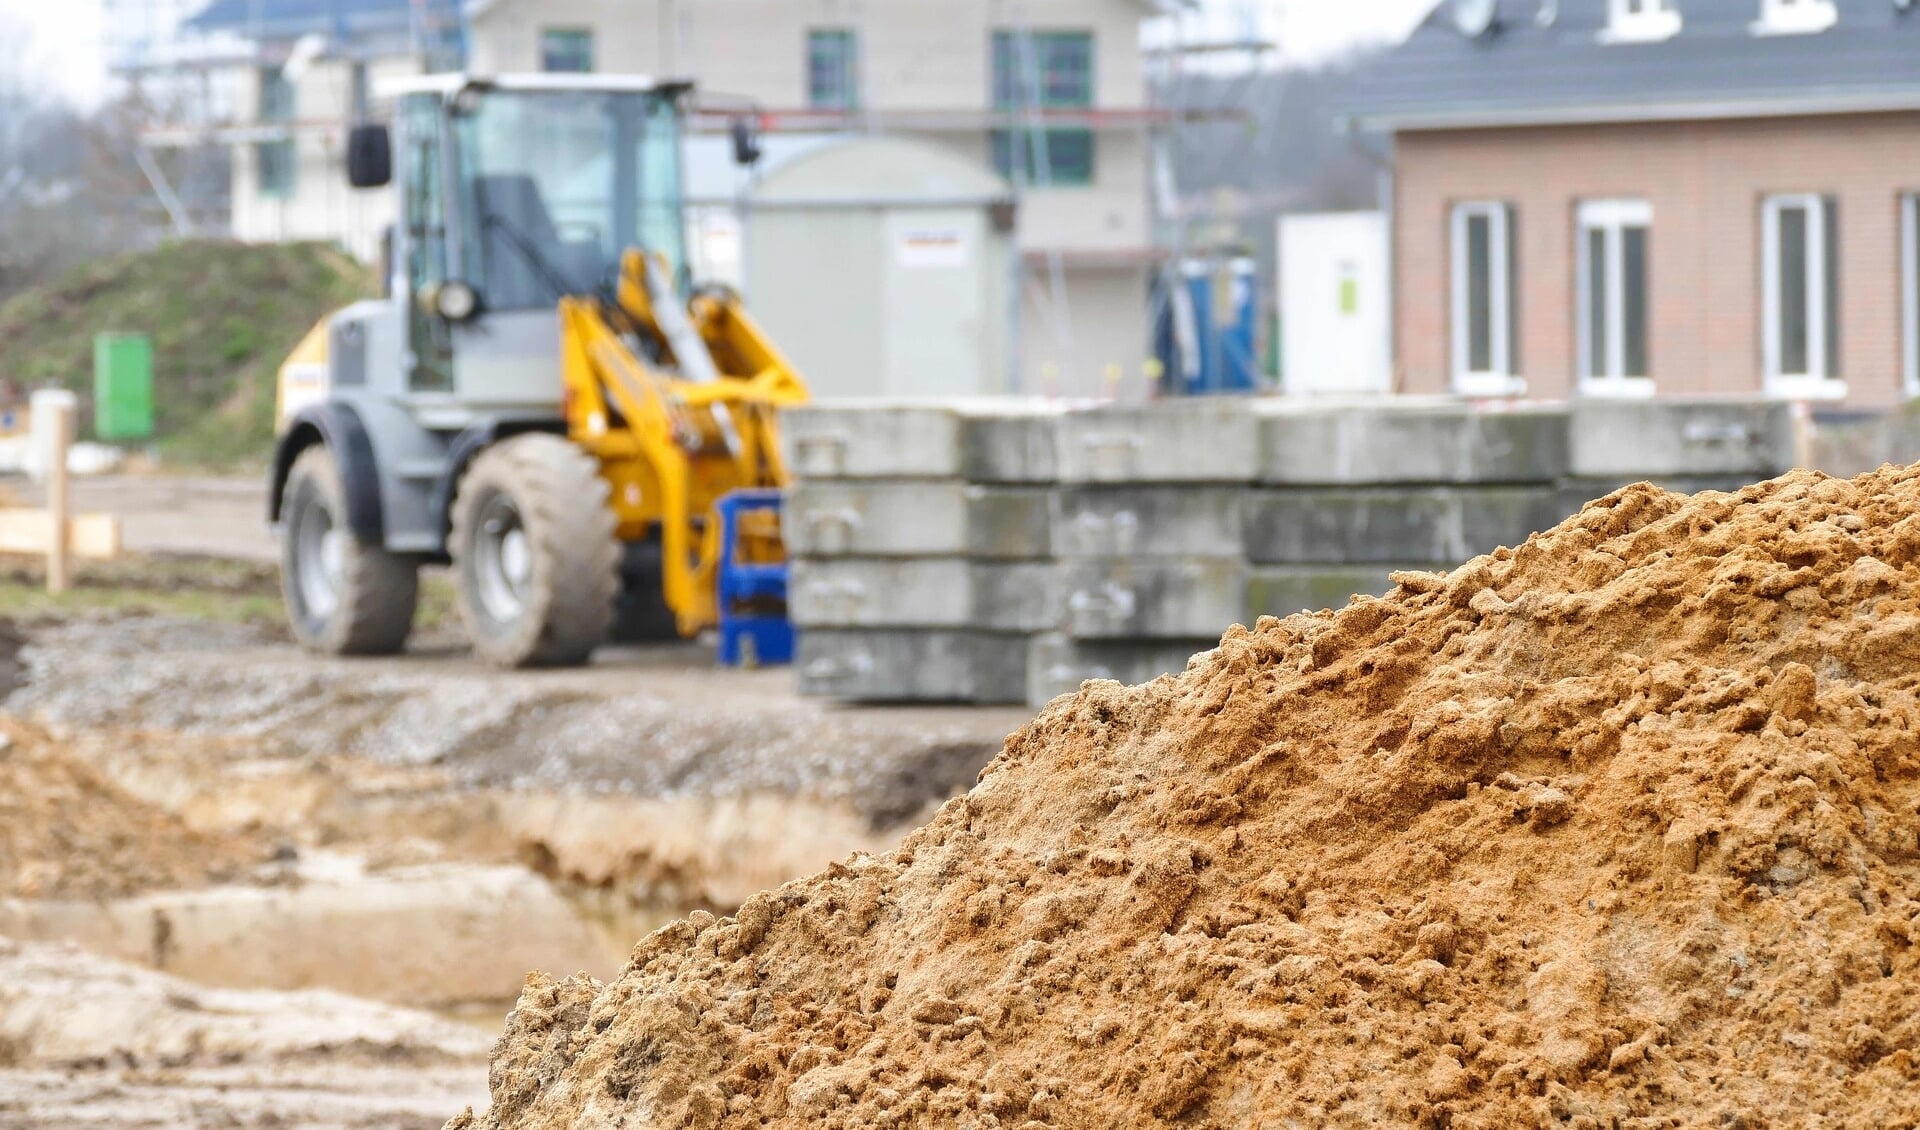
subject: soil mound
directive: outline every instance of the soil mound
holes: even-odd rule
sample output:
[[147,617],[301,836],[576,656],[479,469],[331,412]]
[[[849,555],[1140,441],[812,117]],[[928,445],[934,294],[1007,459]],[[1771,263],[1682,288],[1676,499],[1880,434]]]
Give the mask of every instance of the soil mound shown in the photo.
[[747,901],[732,920],[697,914],[644,940],[616,982],[531,977],[491,1066],[492,1110],[453,1127],[1138,1125],[1168,1119],[1198,1126],[1882,1126],[1920,1123],[1920,708],[1920,467],[1839,480],[1802,472],[1739,492],[1683,497],[1640,484],[1598,501],[1554,530],[1445,574],[1406,574],[1389,597],[1234,630],[1181,674],[1135,688],[1097,682],[1051,704],[958,799],[886,857],[861,857]]
[[259,846],[236,837],[203,834],[187,827],[178,817],[127,794],[95,769],[65,752],[40,728],[12,719],[0,719],[0,897],[103,899],[151,889],[188,887],[233,876],[265,856]]

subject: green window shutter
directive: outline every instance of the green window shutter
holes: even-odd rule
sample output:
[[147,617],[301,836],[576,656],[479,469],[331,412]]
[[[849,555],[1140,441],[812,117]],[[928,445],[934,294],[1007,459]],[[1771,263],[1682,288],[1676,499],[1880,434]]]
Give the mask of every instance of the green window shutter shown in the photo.
[[994,131],[991,140],[993,161],[997,171],[1018,183],[1054,187],[1086,186],[1095,179],[1096,143],[1093,130],[1083,127],[1044,127],[1036,129],[1019,124],[1023,111],[1092,109],[1094,102],[1094,64],[1092,32],[1023,32],[997,30],[992,37],[992,96],[995,109],[1006,111],[1014,127]]
[[594,69],[593,33],[590,29],[567,28],[546,28],[541,31],[541,70],[551,73],[591,73]]
[[821,29],[808,32],[808,105],[814,109],[847,110],[857,109],[859,100],[858,63],[858,40],[854,31],[846,29]]

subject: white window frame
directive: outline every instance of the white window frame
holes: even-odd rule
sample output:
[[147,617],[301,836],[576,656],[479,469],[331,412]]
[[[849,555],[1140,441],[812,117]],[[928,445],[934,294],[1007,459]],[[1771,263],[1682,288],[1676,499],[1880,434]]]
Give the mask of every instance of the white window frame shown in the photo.
[[[1632,226],[1648,230],[1650,247],[1653,207],[1644,199],[1585,200],[1578,205],[1575,229],[1576,308],[1575,312],[1578,385],[1579,394],[1590,397],[1643,398],[1654,395],[1654,383],[1650,374],[1634,376],[1625,375],[1625,325],[1624,230]],[[1591,294],[1590,231],[1605,231],[1606,274],[1609,293],[1605,297],[1605,326],[1600,328],[1607,338],[1607,372],[1597,374],[1589,371],[1592,355]],[[1649,301],[1647,313],[1651,318],[1652,307]],[[1650,272],[1650,263],[1642,264]],[[1650,283],[1643,279],[1643,289]]]
[[1599,34],[1600,42],[1608,44],[1658,42],[1673,38],[1683,27],[1683,17],[1674,0],[1609,0],[1609,23]]
[[[1526,385],[1513,371],[1512,280],[1509,275],[1512,209],[1501,201],[1470,201],[1453,204],[1450,222],[1450,314],[1452,381],[1455,393],[1467,396],[1511,396],[1524,394]],[[1493,366],[1487,371],[1473,371],[1469,369],[1471,351],[1468,328],[1468,283],[1467,228],[1470,218],[1483,217],[1489,220],[1489,358]]]
[[1911,398],[1920,398],[1920,248],[1915,245],[1920,239],[1920,193],[1906,192],[1901,197],[1901,230],[1902,314],[1905,394]]
[[1837,24],[1838,14],[1834,0],[1760,0],[1760,16],[1750,27],[1752,34],[1762,36],[1773,35],[1817,34]]
[[[1767,394],[1788,400],[1843,399],[1847,391],[1845,381],[1825,371],[1828,357],[1828,335],[1838,329],[1826,324],[1827,293],[1834,280],[1827,279],[1827,240],[1837,234],[1826,231],[1826,197],[1819,193],[1771,195],[1763,198],[1761,221],[1762,257],[1762,343],[1764,388]],[[1780,264],[1779,217],[1782,209],[1804,208],[1808,214],[1807,293],[1808,361],[1809,373],[1782,374],[1779,268]]]

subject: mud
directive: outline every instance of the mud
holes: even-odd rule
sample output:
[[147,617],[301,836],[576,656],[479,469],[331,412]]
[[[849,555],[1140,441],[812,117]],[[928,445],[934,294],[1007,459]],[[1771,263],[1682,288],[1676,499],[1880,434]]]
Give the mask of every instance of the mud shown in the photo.
[[23,945],[0,939],[0,1127],[164,1127],[197,1126],[387,1130],[438,1124],[448,1110],[476,1099],[488,1037],[472,1027],[326,992],[275,993],[215,990],[62,946]]
[[610,650],[599,665],[586,671],[500,672],[477,666],[454,650],[381,661],[327,661],[279,644],[272,629],[135,617],[67,622],[39,627],[21,653],[27,683],[6,701],[7,710],[67,727],[157,731],[244,740],[266,755],[349,755],[394,767],[435,766],[460,784],[477,787],[610,793],[664,799],[782,795],[850,806],[876,831],[916,822],[944,800],[966,789],[1009,731],[1025,721],[1025,711],[931,708],[846,710],[794,697],[786,670],[720,671],[697,645]]
[[[478,668],[450,647],[367,664],[321,661],[282,644],[275,629],[133,615],[86,615],[0,628],[0,679],[12,684],[0,753],[0,943],[74,943],[109,962],[73,966],[81,982],[127,964],[178,976],[195,991],[329,989],[467,1018],[485,1043],[532,967],[616,974],[636,938],[695,909],[730,911],[750,895],[857,850],[880,850],[971,780],[1020,712],[922,710],[835,712],[793,698],[784,672],[720,672],[694,647],[628,651],[591,670],[508,676]],[[124,1063],[111,1024],[83,1031],[102,1069],[61,1066],[45,1058],[45,1029],[16,1034],[0,1062],[0,1127],[129,1126],[428,1127],[484,1095],[484,1057],[456,1066],[367,1059],[250,1065]],[[0,1027],[28,1006],[0,998]],[[235,567],[242,590],[258,579]]]
[[1888,1126],[1920,1123],[1920,741],[1920,468],[1839,481],[1803,472],[1732,495],[1675,496],[1644,485],[1617,493],[1530,542],[1441,574],[1407,574],[1386,598],[1234,630],[1184,672],[1138,688],[1091,682],[1015,735],[975,788],[886,855],[860,855],[748,901],[732,919],[698,913],[645,939],[617,980],[530,978],[491,1065],[491,1109],[449,1127],[830,1126],[1399,1125],[1443,1127]]
[[267,860],[267,848],[245,836],[197,831],[173,814],[135,798],[95,768],[72,756],[37,726],[0,717],[0,896],[100,899],[155,888],[195,886],[236,878]]

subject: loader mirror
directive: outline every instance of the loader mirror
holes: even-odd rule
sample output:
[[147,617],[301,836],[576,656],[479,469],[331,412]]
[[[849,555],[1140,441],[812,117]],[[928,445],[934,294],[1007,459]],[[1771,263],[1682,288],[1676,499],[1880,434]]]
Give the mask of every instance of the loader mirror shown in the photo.
[[347,153],[349,184],[355,188],[374,188],[383,187],[390,183],[392,174],[391,143],[388,128],[382,124],[355,125],[350,132]]
[[749,116],[734,117],[731,123],[731,132],[734,162],[739,166],[748,167],[755,165],[763,154],[756,124]]

